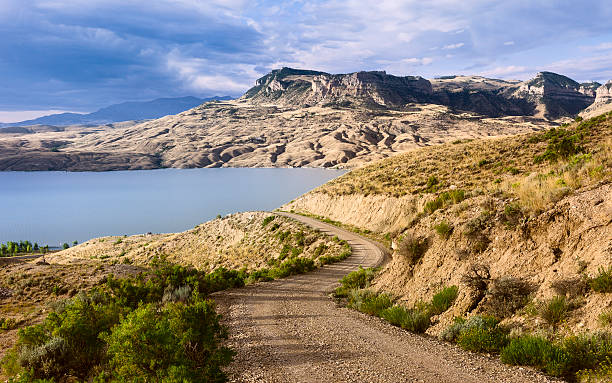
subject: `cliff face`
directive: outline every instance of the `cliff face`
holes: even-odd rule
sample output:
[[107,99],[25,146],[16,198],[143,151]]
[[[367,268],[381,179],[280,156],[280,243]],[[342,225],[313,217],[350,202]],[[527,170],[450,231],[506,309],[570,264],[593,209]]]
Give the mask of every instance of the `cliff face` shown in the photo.
[[357,106],[375,108],[403,109],[414,103],[431,103],[446,106],[456,110],[469,111],[491,117],[526,115],[555,119],[566,116],[574,116],[593,103],[599,84],[594,82],[580,84],[570,78],[550,72],[541,72],[533,79],[523,82],[498,80],[475,76],[450,76],[429,80],[416,76],[399,77],[380,72],[358,72],[346,74],[330,74],[321,72],[284,68],[272,72],[258,80],[255,87],[246,92],[242,99],[255,104],[273,104],[283,106],[321,106],[344,107]]
[[605,84],[598,87],[595,92],[595,102],[586,109],[580,115],[585,118],[590,118],[607,112],[612,111],[612,79]]
[[549,72],[540,72],[534,79],[521,83],[519,87],[509,96],[513,98],[526,100],[534,105],[536,110],[536,114],[548,118],[553,119],[565,116],[572,116],[577,114],[592,104],[595,99],[592,94],[591,87],[582,85],[567,77]]
[[360,72],[334,75],[322,72],[308,71],[284,68],[275,71],[257,80],[256,86],[247,91],[244,98],[255,104],[272,103],[283,106],[339,106],[360,105],[372,107],[389,107],[393,108],[404,107],[407,103],[426,102],[430,100],[432,92],[431,82],[420,77],[409,76],[403,77],[388,75],[384,72]]
[[601,85],[598,89],[597,87],[596,94],[595,103],[611,103],[612,101],[612,80],[611,80],[606,83],[607,84]]

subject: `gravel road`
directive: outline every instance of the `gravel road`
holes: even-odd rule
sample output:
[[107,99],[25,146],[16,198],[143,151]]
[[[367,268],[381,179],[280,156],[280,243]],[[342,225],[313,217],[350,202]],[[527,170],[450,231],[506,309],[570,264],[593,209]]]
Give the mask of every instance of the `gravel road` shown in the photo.
[[315,272],[223,292],[214,296],[230,330],[229,346],[238,352],[228,371],[231,382],[479,382],[548,382],[557,381],[529,369],[505,366],[495,357],[467,352],[431,337],[415,335],[393,326],[381,320],[339,306],[328,296],[341,277],[360,266],[369,267],[379,265],[385,261],[386,255],[376,244],[358,235],[307,217],[286,213],[278,213],[302,222],[329,234],[347,240],[353,249],[353,255],[343,262],[325,266]]

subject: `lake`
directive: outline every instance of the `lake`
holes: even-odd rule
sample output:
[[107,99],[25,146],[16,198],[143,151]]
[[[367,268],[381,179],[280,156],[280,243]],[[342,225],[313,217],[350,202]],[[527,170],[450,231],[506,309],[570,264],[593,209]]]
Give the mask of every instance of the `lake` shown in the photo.
[[344,173],[344,170],[314,169],[286,169],[221,168],[217,169],[168,169],[133,171],[93,172],[0,172],[0,242],[27,240],[54,247],[66,242],[71,243],[75,240],[82,242],[95,237],[111,235],[130,235],[150,232],[155,233],[180,232],[221,215],[250,210],[272,210],[308,191]]

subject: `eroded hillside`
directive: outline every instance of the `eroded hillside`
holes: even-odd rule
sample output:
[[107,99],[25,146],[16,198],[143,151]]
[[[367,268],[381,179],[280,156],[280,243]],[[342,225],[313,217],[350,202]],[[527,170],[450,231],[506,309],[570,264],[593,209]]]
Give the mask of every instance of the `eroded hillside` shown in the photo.
[[525,82],[498,80],[475,76],[448,76],[430,80],[415,76],[395,76],[381,72],[362,72],[338,74],[284,68],[265,75],[238,100],[207,103],[182,113],[135,125],[129,123],[97,126],[47,127],[38,126],[0,129],[0,170],[41,170],[98,171],[164,168],[225,167],[336,167],[353,168],[415,148],[466,139],[511,135],[549,128],[563,119],[568,121],[579,112],[591,113],[607,105],[609,87],[595,83],[580,84],[564,76],[548,72],[539,73],[535,78]]
[[[422,300],[427,302],[442,286],[459,285],[459,296],[452,309],[435,319],[437,324],[428,331],[438,333],[449,325],[455,316],[478,313],[490,314],[506,319],[506,323],[521,330],[547,328],[538,310],[541,304],[555,296],[565,296],[569,304],[562,331],[600,330],[611,324],[604,320],[612,309],[612,294],[591,289],[589,283],[594,278],[606,278],[612,264],[612,114],[606,115],[544,132],[505,138],[457,142],[413,151],[357,169],[291,202],[284,209],[321,216],[372,231],[393,242],[394,258],[382,271],[375,284],[376,289],[391,292],[410,305]],[[505,297],[504,285],[522,288]]]

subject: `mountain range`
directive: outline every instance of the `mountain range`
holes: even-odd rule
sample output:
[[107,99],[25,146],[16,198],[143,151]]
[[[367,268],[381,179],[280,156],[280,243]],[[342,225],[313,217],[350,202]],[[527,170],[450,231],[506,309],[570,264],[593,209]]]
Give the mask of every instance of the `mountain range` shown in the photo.
[[180,113],[138,123],[128,122],[94,126],[54,127],[50,126],[18,127],[0,130],[0,170],[47,170],[94,171],[162,168],[239,167],[335,167],[352,168],[422,146],[479,138],[519,134],[550,128],[582,116],[596,115],[612,108],[612,83],[579,83],[565,76],[543,71],[528,81],[510,81],[474,76],[448,76],[432,79],[415,76],[393,76],[381,71],[332,74],[316,71],[281,68],[263,76],[239,99],[207,102]]
[[246,92],[243,98],[258,104],[273,103],[278,105],[323,106],[344,106],[357,105],[370,108],[401,109],[412,103],[445,105],[455,110],[471,111],[491,117],[528,115],[552,119],[567,116],[574,116],[595,102],[598,89],[603,97],[605,88],[609,97],[609,84],[605,86],[597,82],[579,83],[565,76],[550,72],[539,72],[535,78],[523,82],[492,79],[476,76],[446,76],[430,80],[417,76],[407,76],[401,77],[390,75],[383,71],[359,72],[338,75],[321,72],[283,68],[272,72],[256,81],[255,86]]
[[159,98],[154,100],[141,102],[126,102],[112,105],[87,114],[71,113],[63,113],[50,115],[30,120],[13,123],[0,123],[0,127],[18,127],[34,125],[49,125],[58,126],[81,125],[99,125],[124,121],[156,119],[168,115],[173,115],[195,107],[203,103],[215,100],[228,100],[232,98],[228,96],[203,98],[188,96],[177,98]]

